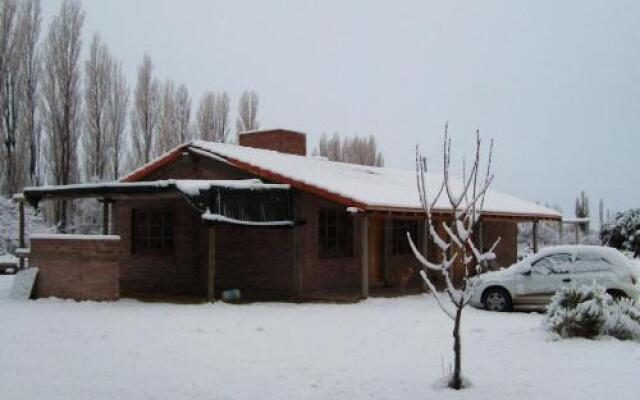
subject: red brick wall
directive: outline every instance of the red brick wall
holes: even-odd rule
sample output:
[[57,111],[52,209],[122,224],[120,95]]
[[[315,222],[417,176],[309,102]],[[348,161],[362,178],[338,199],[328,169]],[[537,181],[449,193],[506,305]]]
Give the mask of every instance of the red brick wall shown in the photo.
[[239,145],[248,147],[259,148],[278,151],[279,152],[306,156],[306,135],[302,133],[287,130],[277,129],[275,130],[268,130],[239,134]]
[[215,276],[216,294],[228,289],[240,289],[245,298],[281,298],[291,295],[292,289],[292,249],[291,245],[292,231],[289,227],[280,229],[228,226],[216,226],[215,231],[216,244],[215,261]]
[[[206,288],[206,282],[203,278],[206,274],[206,258],[208,234],[198,214],[179,194],[173,199],[152,198],[145,200],[120,200],[115,202],[113,206],[113,220],[114,232],[120,236],[122,241],[123,255],[120,277],[120,285],[124,294],[141,292],[146,293],[193,295],[204,295]],[[154,208],[172,210],[174,217],[174,250],[165,252],[133,252],[131,229],[131,219],[132,211],[137,208],[145,209]]]
[[351,289],[359,291],[361,286],[361,263],[362,245],[361,240],[362,218],[354,216],[354,231],[353,256],[340,258],[319,258],[319,209],[327,207],[335,207],[344,211],[345,207],[300,192],[295,198],[296,218],[303,223],[296,228],[301,238],[299,251],[302,274],[302,285],[303,293],[336,289]]
[[240,170],[229,165],[195,153],[189,153],[189,155],[184,156],[177,161],[156,172],[145,178],[145,180],[180,179],[248,179],[254,177]]
[[32,238],[29,260],[30,265],[40,268],[34,289],[36,297],[55,297],[79,300],[113,300],[119,298],[119,266],[121,251],[121,244],[119,239],[70,239],[61,234],[59,238]]

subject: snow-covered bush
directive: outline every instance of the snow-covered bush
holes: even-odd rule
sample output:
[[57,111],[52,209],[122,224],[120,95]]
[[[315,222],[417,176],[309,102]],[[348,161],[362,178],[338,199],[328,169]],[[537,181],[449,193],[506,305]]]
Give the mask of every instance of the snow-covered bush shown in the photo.
[[599,285],[592,286],[572,287],[565,287],[561,289],[554,295],[551,303],[547,309],[547,315],[545,323],[548,329],[563,337],[576,337],[593,338],[602,334],[608,314],[607,303],[610,296],[606,293],[605,288]]
[[632,252],[635,257],[640,257],[640,208],[633,209],[617,214],[612,222],[608,223],[602,228],[601,235],[602,244],[625,251]]
[[622,298],[608,305],[607,320],[605,326],[605,334],[621,340],[640,340],[640,308],[633,300],[626,298]]
[[[0,196],[0,254],[7,253],[13,253],[18,244],[18,206],[14,201]],[[28,240],[31,233],[48,233],[53,232],[53,228],[48,226],[42,217],[42,213],[36,214],[31,207],[25,207],[25,233]]]

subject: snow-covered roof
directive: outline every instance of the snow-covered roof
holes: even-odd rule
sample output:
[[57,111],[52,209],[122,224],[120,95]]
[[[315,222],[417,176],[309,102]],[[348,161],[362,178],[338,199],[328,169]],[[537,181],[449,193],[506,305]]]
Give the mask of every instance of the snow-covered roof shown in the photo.
[[[408,170],[365,166],[346,163],[329,161],[315,157],[302,156],[255,148],[196,140],[189,144],[189,148],[202,150],[217,158],[222,157],[238,167],[249,171],[263,178],[282,183],[288,183],[300,189],[331,194],[340,199],[344,199],[348,206],[354,206],[370,210],[390,210],[417,211],[421,210],[416,184],[415,170]],[[560,219],[561,215],[556,211],[513,196],[490,190],[487,194],[484,206],[484,214],[490,214],[520,217]],[[442,175],[430,173],[427,181],[432,197],[442,181]],[[435,208],[444,211],[448,209],[444,198]],[[462,185],[459,181],[451,181],[452,188],[460,190]]]
[[92,197],[98,194],[121,194],[151,191],[176,190],[188,196],[196,196],[199,192],[209,190],[213,188],[219,188],[243,190],[287,190],[291,187],[286,184],[265,184],[259,179],[229,180],[221,180],[170,179],[166,180],[125,182],[112,182],[77,184],[54,186],[50,185],[26,187],[23,192],[28,199],[39,199],[46,196],[54,197],[67,195],[77,197],[87,196]]

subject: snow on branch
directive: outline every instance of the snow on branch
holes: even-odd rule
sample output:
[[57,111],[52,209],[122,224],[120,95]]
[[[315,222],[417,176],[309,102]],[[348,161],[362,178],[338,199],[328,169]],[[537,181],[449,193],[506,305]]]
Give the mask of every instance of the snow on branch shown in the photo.
[[[429,238],[435,243],[440,253],[430,260],[417,249],[411,236],[407,234],[410,247],[416,258],[423,267],[420,275],[442,311],[454,321],[454,340],[455,362],[454,371],[450,383],[451,388],[459,389],[462,387],[460,358],[460,322],[463,308],[469,303],[475,284],[472,274],[479,271],[482,263],[495,258],[495,249],[501,239],[495,242],[488,251],[478,250],[473,240],[473,233],[480,221],[486,194],[494,178],[491,172],[493,141],[490,142],[485,177],[480,176],[482,153],[480,134],[476,131],[475,150],[472,166],[468,169],[463,161],[462,184],[455,188],[451,183],[450,172],[452,142],[449,135],[447,122],[444,129],[443,152],[443,179],[438,184],[434,199],[429,198],[429,189],[427,160],[416,146],[416,185],[424,214]],[[425,271],[432,270],[436,276],[440,275],[444,284],[444,293],[449,297],[452,307],[446,306],[432,279]],[[437,222],[432,210],[442,197],[449,204],[452,214],[438,215]],[[440,223],[444,231],[444,235],[438,234],[436,227]]]

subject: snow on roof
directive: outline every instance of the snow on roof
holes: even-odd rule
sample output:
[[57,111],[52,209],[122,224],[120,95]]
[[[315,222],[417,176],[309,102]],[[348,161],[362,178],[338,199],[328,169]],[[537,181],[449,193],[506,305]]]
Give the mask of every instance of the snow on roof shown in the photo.
[[220,214],[212,213],[208,210],[202,216],[201,218],[206,221],[213,222],[219,222],[231,224],[235,225],[252,226],[274,227],[279,226],[293,226],[294,222],[289,220],[277,221],[254,221],[240,220],[228,217]]
[[120,240],[120,236],[116,235],[102,235],[80,234],[33,234],[30,239],[53,240]]
[[[310,157],[288,154],[269,150],[196,140],[191,143],[189,147],[208,151],[213,155],[252,166],[258,170],[269,172],[344,198],[350,199],[371,209],[392,209],[421,210],[416,184],[415,171],[389,168],[374,167],[331,161]],[[484,206],[484,213],[560,219],[560,214],[556,211],[522,199],[491,190],[487,194]],[[427,182],[432,199],[443,178],[441,174],[430,173]],[[446,199],[441,198],[435,209],[448,210]],[[452,180],[451,184],[454,191],[461,191],[461,182]]]
[[137,189],[152,188],[164,189],[175,188],[186,195],[197,195],[200,191],[204,191],[214,188],[223,188],[252,190],[275,189],[285,190],[291,187],[285,184],[265,184],[259,179],[229,180],[189,180],[169,179],[167,180],[124,182],[111,182],[95,183],[75,184],[55,186],[50,185],[27,187],[23,191],[28,194],[33,193],[45,193],[54,194],[58,192],[91,191],[112,190],[117,191],[120,189]]

